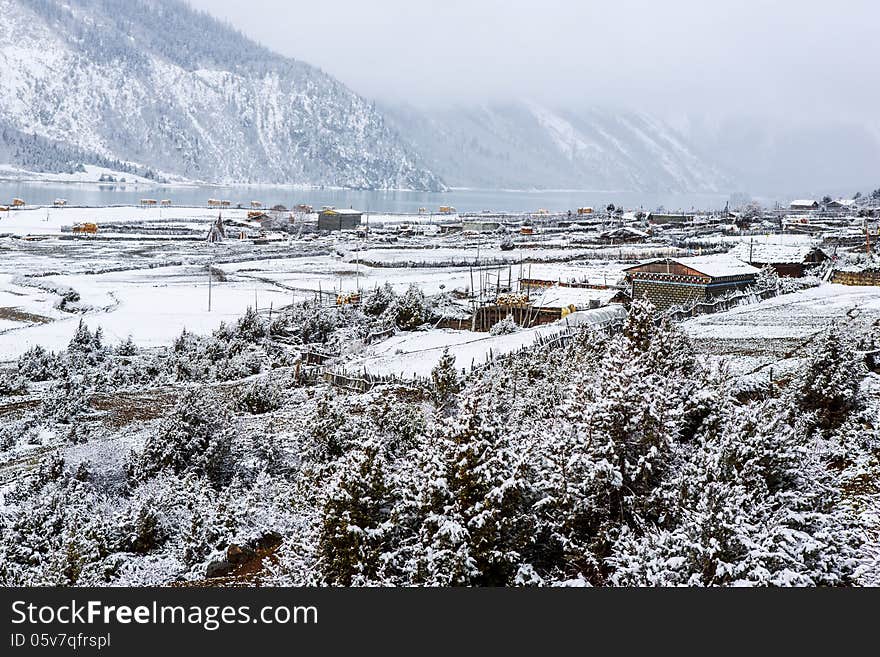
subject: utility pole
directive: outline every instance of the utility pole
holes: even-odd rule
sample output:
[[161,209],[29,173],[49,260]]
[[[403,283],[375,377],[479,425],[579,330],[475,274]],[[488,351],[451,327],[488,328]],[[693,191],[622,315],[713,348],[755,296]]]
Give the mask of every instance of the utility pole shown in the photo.
[[209,261],[208,266],[208,312],[211,312],[212,306],[212,276],[211,265]]
[[358,249],[356,259],[356,290],[357,294],[360,294],[359,277],[360,274],[359,271],[360,251],[363,246],[363,240]]

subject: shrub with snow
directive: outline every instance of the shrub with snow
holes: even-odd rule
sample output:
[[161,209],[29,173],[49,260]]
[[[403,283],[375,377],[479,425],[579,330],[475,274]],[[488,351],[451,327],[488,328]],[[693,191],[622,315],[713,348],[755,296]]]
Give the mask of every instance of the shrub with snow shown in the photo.
[[497,336],[502,335],[506,335],[518,332],[522,329],[513,319],[512,315],[508,314],[505,318],[493,325],[490,330],[490,335]]
[[0,396],[10,396],[27,394],[28,388],[26,380],[18,373],[7,372],[0,374]]
[[424,324],[430,320],[432,313],[431,305],[419,287],[414,284],[412,284],[398,302],[396,312],[395,322],[398,327],[403,330],[412,330]]
[[221,480],[225,474],[232,436],[228,417],[219,399],[211,394],[197,390],[190,390],[184,394],[173,410],[148,437],[145,446],[134,465],[135,480],[143,480],[167,470],[176,474],[193,473],[206,476],[215,481]]
[[59,361],[57,356],[53,353],[46,350],[39,345],[35,345],[23,353],[19,358],[17,364],[19,374],[27,380],[37,382],[47,381],[51,379],[56,378],[59,374]]
[[236,400],[237,408],[251,414],[263,414],[280,408],[283,402],[283,394],[281,388],[273,382],[267,379],[259,379],[245,386],[238,394]]

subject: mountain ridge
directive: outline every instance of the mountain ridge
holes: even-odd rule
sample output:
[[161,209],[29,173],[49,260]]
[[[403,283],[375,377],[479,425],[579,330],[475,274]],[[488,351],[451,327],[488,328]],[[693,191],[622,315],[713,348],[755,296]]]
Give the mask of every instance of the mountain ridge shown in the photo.
[[418,151],[428,166],[453,187],[475,186],[529,189],[565,188],[628,191],[727,191],[735,185],[731,177],[707,159],[686,139],[660,120],[643,113],[593,108],[582,110],[560,110],[531,100],[473,106],[457,106],[440,110],[418,110],[405,106],[383,106],[386,116],[412,148]]
[[[222,23],[175,0],[136,0],[124,3],[100,0],[0,0],[0,10],[9,28],[0,36],[0,83],[9,91],[0,98],[0,117],[7,134],[34,135],[50,144],[64,144],[96,159],[121,161],[191,180],[219,183],[292,183],[370,189],[442,190],[446,186],[408,150],[372,104],[314,66],[273,53]],[[15,163],[16,148],[6,140],[6,155]]]

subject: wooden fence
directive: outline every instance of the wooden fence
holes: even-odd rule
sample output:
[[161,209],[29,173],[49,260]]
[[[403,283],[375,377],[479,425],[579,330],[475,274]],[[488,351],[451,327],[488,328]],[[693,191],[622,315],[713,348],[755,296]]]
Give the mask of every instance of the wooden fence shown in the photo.
[[330,359],[334,357],[334,355],[319,351],[306,349],[301,351],[301,357],[304,364],[309,365],[322,365]]
[[[487,354],[485,362],[477,363],[473,359],[469,368],[462,368],[462,375],[478,373],[487,369],[499,360],[512,359],[525,351],[540,350],[550,350],[560,348],[570,343],[580,327],[589,325],[593,329],[610,335],[620,331],[624,325],[622,320],[607,320],[596,324],[567,325],[558,332],[548,335],[538,335],[532,343],[524,345],[518,349],[498,355],[490,348]],[[411,388],[428,389],[431,385],[430,377],[394,375],[373,375],[365,371],[352,372],[325,367],[323,377],[326,382],[335,387],[355,392],[366,392],[379,385],[395,384]]]
[[376,386],[395,384],[411,388],[416,387],[428,388],[429,379],[422,377],[403,378],[393,375],[372,375],[364,371],[359,374],[337,372],[328,369],[324,371],[323,377],[326,382],[335,387],[359,393],[367,392]]
[[777,288],[768,288],[760,291],[750,291],[737,293],[731,296],[708,301],[698,301],[683,309],[672,310],[664,314],[659,315],[657,319],[658,323],[665,317],[677,322],[700,315],[725,311],[740,305],[745,301],[750,304],[755,303],[777,296],[779,292]]
[[374,330],[369,333],[366,339],[367,343],[372,343],[384,339],[393,335],[396,333],[396,326],[392,323],[384,328]]

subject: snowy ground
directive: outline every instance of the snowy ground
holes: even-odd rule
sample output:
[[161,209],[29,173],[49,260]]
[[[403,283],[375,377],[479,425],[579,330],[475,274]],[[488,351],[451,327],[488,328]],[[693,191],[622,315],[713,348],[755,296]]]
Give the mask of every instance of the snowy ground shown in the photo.
[[31,171],[6,164],[0,164],[0,179],[5,179],[19,181],[55,183],[101,183],[101,176],[113,176],[116,180],[125,179],[126,186],[132,185],[153,186],[159,184],[154,180],[130,173],[126,173],[103,167],[92,165],[83,165],[83,171],[72,173],[51,172],[51,173]]
[[29,206],[22,209],[0,212],[0,235],[7,234],[22,236],[37,236],[60,235],[62,226],[70,226],[76,223],[93,222],[99,226],[99,236],[103,236],[105,232],[112,233],[112,224],[131,223],[135,222],[191,225],[195,223],[198,227],[216,218],[221,213],[224,219],[246,220],[248,209],[230,208],[186,207],[145,207],[127,206],[89,207],[59,207]]
[[773,368],[777,373],[795,366],[813,339],[834,322],[844,328],[856,324],[869,325],[880,321],[880,287],[865,286],[861,287],[825,284],[819,287],[776,297],[756,304],[741,306],[726,312],[702,316],[686,321],[683,325],[699,352],[713,358],[724,358],[738,371],[748,372]]
[[[245,221],[248,209],[119,206],[94,208],[66,207],[36,207],[0,213],[0,284],[0,362],[10,362],[36,343],[54,351],[65,346],[81,318],[93,329],[101,326],[111,342],[131,336],[138,345],[150,347],[169,343],[183,328],[198,333],[208,332],[254,305],[263,311],[324,294],[325,300],[336,292],[370,289],[388,283],[401,293],[414,283],[427,294],[511,285],[515,287],[520,277],[613,284],[620,279],[622,269],[632,263],[613,259],[619,249],[599,250],[610,259],[581,258],[589,249],[568,245],[566,239],[551,239],[511,251],[500,251],[500,236],[418,236],[398,239],[392,246],[385,243],[386,235],[360,241],[350,234],[283,236],[268,245],[234,239],[211,245],[202,238],[220,211],[225,219]],[[61,227],[89,221],[99,225],[97,237],[74,237]],[[79,300],[63,309],[59,305],[66,290],[76,292]],[[216,271],[211,286],[211,309],[209,313],[207,265]],[[626,247],[626,258],[657,246]],[[504,258],[509,264],[487,266],[481,263]]]
[[764,233],[756,235],[737,234],[727,235],[718,235],[690,238],[683,241],[696,243],[707,242],[719,242],[735,244],[752,242],[756,244],[768,244],[792,246],[799,246],[815,244],[817,240],[815,237],[805,233],[779,234]]
[[364,354],[343,364],[338,371],[349,373],[366,372],[371,375],[394,375],[403,378],[428,377],[446,348],[454,358],[456,368],[468,371],[498,356],[513,352],[534,344],[539,338],[550,338],[562,334],[571,326],[587,323],[604,324],[624,321],[626,314],[621,305],[606,308],[577,312],[557,322],[519,331],[508,335],[492,336],[488,333],[445,329],[401,333],[368,348]]
[[[34,208],[0,214],[0,255],[0,362],[12,360],[34,343],[57,350],[66,344],[81,317],[93,328],[101,325],[111,342],[131,336],[141,346],[165,345],[184,328],[202,333],[241,314],[249,306],[278,307],[325,293],[370,289],[389,282],[400,293],[413,283],[429,294],[517,283],[520,277],[614,285],[632,260],[660,248],[652,244],[617,247],[583,247],[562,237],[541,237],[510,251],[501,251],[499,235],[414,236],[388,244],[382,234],[363,241],[349,235],[304,235],[260,246],[246,239],[207,245],[200,237],[220,211],[226,219],[245,220],[248,209],[122,206],[95,208]],[[711,356],[735,356],[745,369],[798,355],[789,353],[832,320],[851,321],[846,312],[859,312],[870,318],[880,315],[880,298],[874,288],[825,287],[686,322],[686,327],[701,352]],[[448,344],[473,344],[474,336],[455,332],[419,332],[364,355],[358,367],[371,366],[378,372],[426,372],[436,360],[433,350]],[[98,239],[73,239],[61,233],[61,226],[92,220],[100,226]],[[484,358],[490,347],[482,334],[479,347],[457,350],[461,368]],[[57,308],[64,289],[74,289],[80,298],[73,313]],[[499,341],[519,347],[536,336],[526,333]],[[804,241],[802,235],[779,235],[765,238],[785,244]],[[208,263],[218,272],[211,285],[211,309],[208,313]],[[170,227],[190,231],[189,235],[161,234]],[[508,264],[474,267],[472,263],[502,260]],[[135,231],[116,235],[114,227]]]

